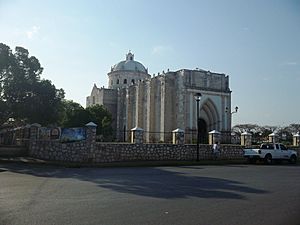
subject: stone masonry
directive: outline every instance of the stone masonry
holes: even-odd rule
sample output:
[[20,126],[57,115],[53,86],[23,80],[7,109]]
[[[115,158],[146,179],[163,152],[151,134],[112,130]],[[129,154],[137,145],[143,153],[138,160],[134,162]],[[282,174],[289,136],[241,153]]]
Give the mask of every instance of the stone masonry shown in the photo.
[[[57,141],[47,141],[37,140],[28,153],[33,157],[49,160],[69,162],[87,162],[98,163],[119,162],[142,161],[191,161],[196,159],[196,145],[184,145],[162,144],[138,144],[116,143],[96,143],[93,149],[86,148],[86,141],[82,141],[77,143],[60,143]],[[226,146],[225,145],[221,147],[222,151],[220,157],[222,159],[243,159],[243,151],[241,146],[230,145]],[[200,145],[200,159],[211,159],[212,157],[210,145]]]
[[[65,143],[61,142],[58,140],[47,140],[37,139],[36,133],[38,129],[31,129],[31,137],[28,152],[29,156],[47,160],[68,162],[91,163],[131,162],[134,161],[192,161],[196,159],[196,144],[164,144],[158,143],[154,144],[134,143],[100,143],[96,142],[96,125],[90,122],[86,127],[86,139],[81,141]],[[243,159],[243,150],[244,146],[238,145],[221,145],[221,150],[220,159]],[[202,144],[199,146],[200,160],[212,159],[212,145]],[[300,152],[300,147],[293,147],[299,154]]]

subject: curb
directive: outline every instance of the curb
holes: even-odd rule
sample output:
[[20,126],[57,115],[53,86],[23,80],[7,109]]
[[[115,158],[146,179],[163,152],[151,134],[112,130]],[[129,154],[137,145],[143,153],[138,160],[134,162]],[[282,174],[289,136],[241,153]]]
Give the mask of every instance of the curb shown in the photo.
[[70,162],[52,161],[48,161],[30,157],[4,157],[0,158],[0,163],[20,163],[36,165],[48,165],[66,167],[68,168],[95,167],[103,168],[108,167],[151,167],[156,166],[154,167],[161,166],[186,166],[209,165],[219,165],[240,164],[246,164],[246,160],[219,160],[215,161],[211,160],[200,160],[199,162],[195,161],[139,161],[125,162],[91,163],[86,163]]

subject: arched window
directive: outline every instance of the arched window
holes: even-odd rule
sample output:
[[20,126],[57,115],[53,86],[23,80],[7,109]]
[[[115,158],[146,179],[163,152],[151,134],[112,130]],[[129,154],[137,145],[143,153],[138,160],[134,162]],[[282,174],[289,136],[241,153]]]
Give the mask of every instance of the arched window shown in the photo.
[[127,84],[127,79],[124,79],[124,84]]
[[135,84],[135,80],[133,78],[131,81],[132,84]]
[[119,84],[119,79],[117,79],[117,84]]
[[111,85],[113,85],[113,80],[111,80]]

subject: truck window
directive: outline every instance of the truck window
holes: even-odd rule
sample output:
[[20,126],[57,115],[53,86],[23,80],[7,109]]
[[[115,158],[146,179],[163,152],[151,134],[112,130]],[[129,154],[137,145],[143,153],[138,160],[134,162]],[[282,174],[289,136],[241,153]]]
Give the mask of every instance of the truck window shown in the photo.
[[260,148],[263,149],[274,149],[274,145],[272,144],[262,144]]
[[279,149],[279,145],[277,143],[276,145],[276,149]]
[[282,150],[287,150],[287,149],[284,145],[280,144],[281,151]]
[[261,149],[267,149],[267,145],[263,144],[261,145]]

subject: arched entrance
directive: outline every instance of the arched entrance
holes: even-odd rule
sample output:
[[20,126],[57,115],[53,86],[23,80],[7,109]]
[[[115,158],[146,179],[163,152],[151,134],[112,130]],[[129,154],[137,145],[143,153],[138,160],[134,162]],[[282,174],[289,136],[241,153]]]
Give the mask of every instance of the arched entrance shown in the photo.
[[200,118],[199,124],[200,140],[199,140],[201,144],[207,144],[208,142],[208,137],[207,124],[204,119],[202,119]]
[[[220,130],[221,128],[221,122],[219,114],[217,108],[214,103],[209,97],[203,104],[201,107],[201,111],[200,112],[201,118],[203,118],[206,123],[207,132],[211,131],[212,130]],[[207,135],[208,137],[208,134]]]

